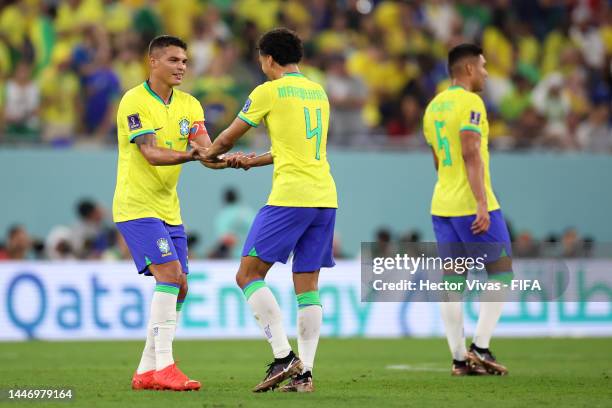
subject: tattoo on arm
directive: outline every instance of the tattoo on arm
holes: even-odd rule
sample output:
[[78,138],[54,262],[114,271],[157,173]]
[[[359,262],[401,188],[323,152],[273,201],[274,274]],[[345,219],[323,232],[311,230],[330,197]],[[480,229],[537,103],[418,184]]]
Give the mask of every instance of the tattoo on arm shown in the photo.
[[140,147],[144,145],[153,147],[157,145],[156,138],[154,133],[149,133],[139,136],[135,139],[135,143]]

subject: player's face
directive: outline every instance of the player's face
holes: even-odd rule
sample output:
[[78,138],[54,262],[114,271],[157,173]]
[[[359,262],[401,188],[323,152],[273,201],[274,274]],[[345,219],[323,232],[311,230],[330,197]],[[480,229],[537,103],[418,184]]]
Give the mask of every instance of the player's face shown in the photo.
[[488,73],[486,69],[486,61],[483,55],[479,55],[476,65],[474,73],[474,77],[473,90],[476,92],[480,92],[484,90],[486,78],[488,77]]
[[174,46],[169,46],[162,49],[156,50],[150,59],[151,67],[151,75],[166,83],[168,86],[176,86],[181,84],[186,70],[187,58],[186,51],[180,47]]

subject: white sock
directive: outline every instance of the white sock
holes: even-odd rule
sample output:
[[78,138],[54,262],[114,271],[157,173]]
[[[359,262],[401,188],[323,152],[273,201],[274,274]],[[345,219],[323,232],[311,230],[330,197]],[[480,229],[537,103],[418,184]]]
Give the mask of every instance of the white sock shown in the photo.
[[491,337],[502,313],[503,308],[507,293],[507,289],[503,288],[499,291],[485,291],[480,294],[481,299],[480,304],[479,317],[473,339],[473,343],[480,348],[489,348]]
[[157,283],[151,306],[151,320],[155,345],[156,369],[158,371],[174,363],[172,351],[172,344],[176,328],[176,320],[177,316],[176,309],[176,304],[178,289],[168,285]]
[[282,323],[282,315],[278,304],[273,294],[261,279],[250,283],[243,290],[247,299],[247,301],[258,324],[263,331],[272,348],[273,353],[275,358],[283,358],[287,356],[291,350],[289,342]]
[[139,365],[137,369],[137,374],[141,374],[148,371],[155,370],[156,368],[155,348],[155,344],[153,335],[153,331],[150,321],[147,327],[147,336],[144,348]]
[[320,331],[322,323],[322,307],[318,305],[312,305],[299,308],[298,313],[298,345],[299,357],[304,365],[303,373],[313,370],[315,356],[320,335]]
[[463,322],[463,302],[458,301],[440,302],[441,317],[444,323],[447,340],[452,356],[453,360],[463,361],[466,359],[467,349],[466,350]]

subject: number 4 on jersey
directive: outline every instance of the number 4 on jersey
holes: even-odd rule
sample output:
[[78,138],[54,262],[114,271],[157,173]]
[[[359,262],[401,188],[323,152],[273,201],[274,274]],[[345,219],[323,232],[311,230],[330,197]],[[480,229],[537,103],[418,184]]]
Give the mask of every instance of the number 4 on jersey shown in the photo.
[[316,136],[316,153],[315,158],[320,161],[320,147],[322,136],[322,128],[321,109],[319,108],[316,109],[316,114],[317,126],[313,129],[311,129],[310,112],[308,108],[304,106],[304,110],[306,129],[306,137],[308,140]]
[[438,146],[438,150],[444,150],[444,158],[442,162],[442,166],[452,166],[452,161],[450,149],[450,144],[448,138],[442,135],[442,130],[445,125],[445,121],[435,121],[435,126],[437,138]]

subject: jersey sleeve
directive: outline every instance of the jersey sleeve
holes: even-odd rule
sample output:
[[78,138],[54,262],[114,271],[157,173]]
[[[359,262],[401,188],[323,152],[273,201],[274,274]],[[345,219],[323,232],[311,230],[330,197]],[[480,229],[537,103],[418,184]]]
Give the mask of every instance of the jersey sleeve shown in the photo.
[[482,135],[482,130],[483,124],[486,120],[486,112],[484,104],[481,98],[478,95],[472,94],[465,100],[465,106],[461,114],[459,128],[459,132],[464,131],[472,131]]
[[133,143],[135,138],[142,135],[150,133],[155,133],[155,130],[151,120],[149,112],[137,98],[128,94],[121,100],[117,114],[118,126],[124,128],[129,138],[129,141]]
[[253,127],[257,127],[262,119],[269,113],[272,103],[272,99],[269,88],[265,83],[255,88],[251,93],[246,101],[244,106],[237,116],[248,124]]
[[204,111],[200,102],[196,99],[192,98],[190,121],[189,139],[191,140],[204,135],[208,135],[207,130],[205,126],[205,120]]

